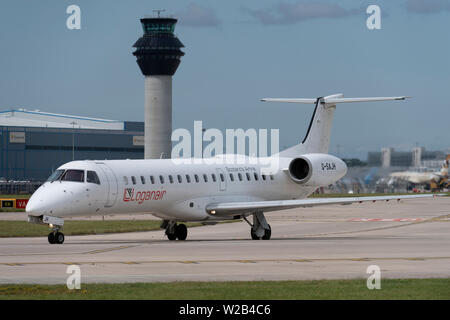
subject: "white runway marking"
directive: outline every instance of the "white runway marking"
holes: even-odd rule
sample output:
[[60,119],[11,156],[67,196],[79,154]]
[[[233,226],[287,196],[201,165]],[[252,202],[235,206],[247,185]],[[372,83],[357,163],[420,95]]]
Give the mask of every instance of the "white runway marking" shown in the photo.
[[356,219],[351,219],[346,221],[353,222],[412,222],[423,221],[427,219],[421,218],[354,218]]

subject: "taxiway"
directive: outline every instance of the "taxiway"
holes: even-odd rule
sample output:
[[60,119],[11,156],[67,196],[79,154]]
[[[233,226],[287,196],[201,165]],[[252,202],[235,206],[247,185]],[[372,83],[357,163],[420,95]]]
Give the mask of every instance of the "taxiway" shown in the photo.
[[162,231],[81,236],[67,236],[64,245],[49,245],[46,237],[32,238],[0,238],[0,283],[34,283],[65,284],[68,276],[66,272],[68,265],[77,264],[81,268],[82,283],[95,282],[119,283],[124,282],[267,280],[336,279],[367,278],[366,270],[369,265],[379,265],[383,277],[405,278],[450,277],[450,196],[431,199],[420,199],[398,202],[383,202],[296,209],[270,213],[266,216],[272,228],[272,240],[251,241],[249,226],[244,222],[227,223],[210,226],[190,228],[187,241],[168,241]]

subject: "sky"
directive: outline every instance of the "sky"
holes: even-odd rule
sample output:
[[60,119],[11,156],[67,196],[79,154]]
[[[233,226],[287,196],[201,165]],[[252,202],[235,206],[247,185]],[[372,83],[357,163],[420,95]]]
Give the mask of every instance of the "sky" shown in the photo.
[[[2,0],[0,4],[0,110],[16,108],[117,120],[144,121],[144,79],[136,63],[132,46],[143,33],[138,19],[153,14],[153,9],[166,9],[163,14],[179,18],[175,32],[184,45],[185,55],[173,79],[173,129],[184,128],[193,131],[194,120],[202,120],[205,128],[280,129],[280,148],[291,146],[302,140],[306,132],[314,106],[259,102],[264,97],[303,97],[312,98],[341,92],[348,97],[405,95],[413,98],[399,102],[338,104],[333,125],[330,153],[343,157],[366,159],[368,151],[377,151],[384,147],[393,147],[398,150],[409,150],[417,144],[429,150],[444,150],[450,147],[448,131],[450,111],[448,92],[450,88],[450,0],[320,1],[307,0],[187,1],[140,0],[120,1],[94,0]],[[365,11],[370,4],[381,7],[381,30],[369,30],[365,24],[369,16]],[[68,30],[66,8],[74,4],[81,8],[81,30]]]

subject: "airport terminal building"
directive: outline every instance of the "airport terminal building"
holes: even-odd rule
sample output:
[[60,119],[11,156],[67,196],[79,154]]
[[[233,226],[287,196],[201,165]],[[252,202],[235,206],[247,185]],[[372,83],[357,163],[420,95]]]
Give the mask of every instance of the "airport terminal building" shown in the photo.
[[0,180],[5,181],[21,181],[25,180],[34,181],[45,181],[54,170],[64,163],[75,160],[136,159],[144,159],[144,122],[130,122],[91,118],[67,115],[17,109],[15,110],[0,111]]

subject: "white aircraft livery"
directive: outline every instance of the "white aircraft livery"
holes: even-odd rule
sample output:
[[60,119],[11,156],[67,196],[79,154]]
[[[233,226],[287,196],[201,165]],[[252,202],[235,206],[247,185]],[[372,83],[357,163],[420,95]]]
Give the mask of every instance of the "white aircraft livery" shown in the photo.
[[[49,244],[62,244],[65,240],[61,231],[65,218],[86,216],[148,213],[162,219],[161,226],[169,240],[185,240],[187,236],[187,226],[179,222],[195,221],[209,224],[232,219],[244,219],[251,227],[251,238],[268,240],[271,236],[271,229],[263,213],[291,208],[335,204],[348,204],[356,202],[432,197],[433,195],[384,196],[332,198],[306,198],[319,187],[330,185],[342,178],[347,172],[346,164],[340,159],[328,153],[333,115],[338,103],[403,100],[407,97],[349,98],[344,98],[342,94],[312,99],[261,99],[264,101],[315,104],[315,109],[304,142],[266,158],[255,158],[243,156],[232,163],[211,158],[179,163],[171,159],[83,161],[73,161],[60,166],[32,196],[26,207],[29,222],[47,225],[52,229],[48,237]],[[276,159],[278,171],[267,173],[262,166]],[[252,223],[247,219],[251,214],[253,218]]]

